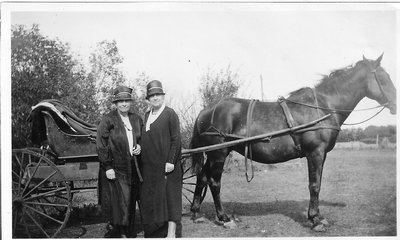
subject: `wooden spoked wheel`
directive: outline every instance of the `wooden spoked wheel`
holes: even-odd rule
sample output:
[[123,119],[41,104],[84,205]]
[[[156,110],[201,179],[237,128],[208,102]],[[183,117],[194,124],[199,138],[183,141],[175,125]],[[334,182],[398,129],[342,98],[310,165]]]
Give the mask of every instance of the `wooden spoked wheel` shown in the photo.
[[[190,158],[187,157],[182,159],[183,173],[182,196],[183,194],[184,199],[192,206],[193,202],[193,198],[196,185],[197,175],[193,173],[192,172],[191,166],[192,166]],[[201,202],[203,201],[206,195],[207,189],[207,185],[203,190],[201,194]]]
[[12,234],[13,238],[41,238],[45,237],[50,238],[55,237],[67,223],[71,209],[71,193],[69,183],[54,163],[47,157],[37,151],[30,149],[18,149],[12,151]]

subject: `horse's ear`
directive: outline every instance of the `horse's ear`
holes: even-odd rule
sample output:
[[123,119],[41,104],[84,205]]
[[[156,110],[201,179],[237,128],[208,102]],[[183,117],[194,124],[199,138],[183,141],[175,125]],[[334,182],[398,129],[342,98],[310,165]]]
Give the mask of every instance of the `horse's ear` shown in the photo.
[[363,61],[368,61],[365,57],[363,54]]
[[384,53],[383,53],[377,58],[379,59],[375,60],[375,63],[376,67],[380,66],[381,61]]

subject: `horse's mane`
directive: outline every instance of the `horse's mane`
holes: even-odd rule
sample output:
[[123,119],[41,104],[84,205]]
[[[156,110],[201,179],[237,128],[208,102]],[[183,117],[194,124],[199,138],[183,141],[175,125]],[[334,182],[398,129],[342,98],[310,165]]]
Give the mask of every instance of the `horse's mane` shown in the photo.
[[309,87],[303,87],[301,88],[296,90],[289,93],[289,97],[299,95],[307,91],[311,90],[311,88]]
[[346,79],[350,76],[349,75],[353,74],[354,70],[361,66],[361,65],[365,65],[365,63],[362,59],[355,64],[347,66],[346,67],[334,70],[328,75],[324,75],[323,78],[314,86],[317,87],[323,85],[327,82],[329,81]]
[[[365,61],[361,60],[356,63],[339,69],[333,70],[327,75],[323,75],[323,78],[320,80],[315,84],[315,88],[322,86],[329,86],[329,85],[325,83],[336,81],[340,82],[344,79],[348,79],[350,75],[354,73],[354,70],[359,68],[361,65],[365,65]],[[306,92],[311,90],[311,88],[309,87],[303,87],[301,88],[293,91],[289,93],[289,98],[292,97],[298,96],[306,93]]]

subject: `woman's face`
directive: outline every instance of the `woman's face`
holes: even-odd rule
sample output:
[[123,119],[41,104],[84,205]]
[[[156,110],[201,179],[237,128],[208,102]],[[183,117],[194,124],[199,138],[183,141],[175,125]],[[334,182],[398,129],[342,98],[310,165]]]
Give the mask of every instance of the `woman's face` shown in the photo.
[[129,110],[131,106],[132,101],[130,100],[120,100],[122,101],[117,101],[116,104],[117,108],[120,113],[127,113]]
[[157,94],[153,95],[149,97],[149,101],[152,106],[152,107],[157,109],[161,107],[164,102],[164,97],[166,97],[162,94]]

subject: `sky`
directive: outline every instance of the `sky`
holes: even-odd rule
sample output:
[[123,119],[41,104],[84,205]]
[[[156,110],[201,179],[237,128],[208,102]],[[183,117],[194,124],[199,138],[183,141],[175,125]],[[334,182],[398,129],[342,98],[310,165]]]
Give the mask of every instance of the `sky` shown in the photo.
[[[122,69],[128,78],[133,79],[143,71],[153,79],[158,79],[163,82],[167,99],[171,104],[200,103],[199,88],[201,77],[208,69],[216,71],[230,67],[232,71],[238,73],[241,84],[238,96],[242,98],[255,99],[274,101],[280,96],[286,96],[291,92],[302,87],[313,87],[322,77],[337,69],[351,65],[362,59],[363,55],[370,59],[376,59],[384,52],[382,65],[389,74],[396,86],[398,73],[396,68],[398,48],[396,41],[398,31],[396,13],[399,14],[394,4],[313,4],[289,3],[285,4],[271,3],[139,3],[104,4],[76,3],[74,4],[24,4],[13,6],[10,16],[12,24],[22,24],[30,26],[35,22],[44,36],[70,44],[72,53],[86,63],[97,42],[104,40],[116,40],[120,53],[124,58]],[[386,108],[381,114],[367,122],[353,127],[365,127],[369,125],[384,125],[396,123],[396,116],[390,114]],[[360,122],[375,114],[376,110],[353,112],[345,123]],[[365,99],[355,108],[360,109],[378,106],[375,101]]]

